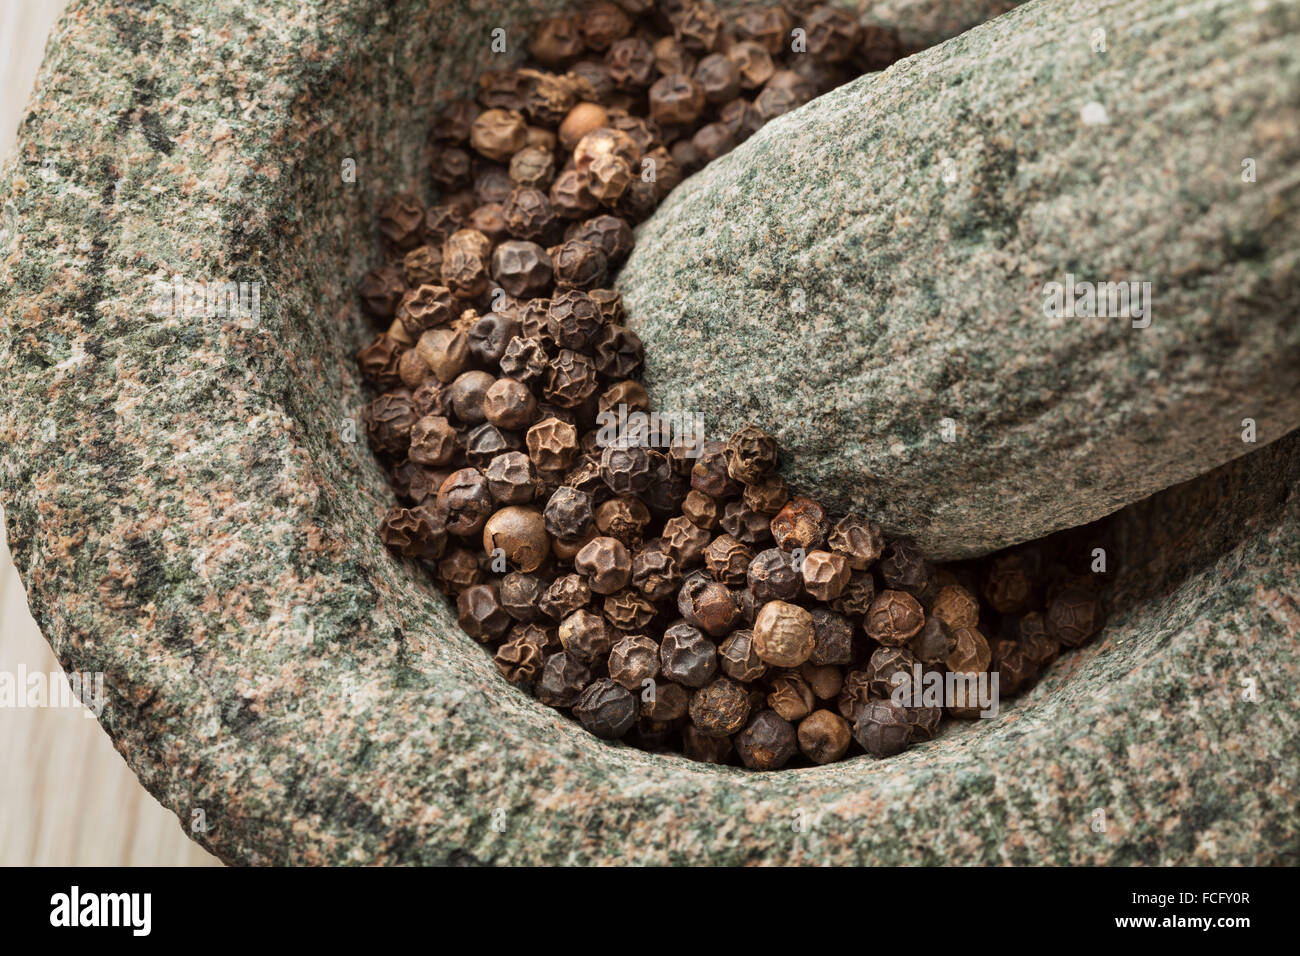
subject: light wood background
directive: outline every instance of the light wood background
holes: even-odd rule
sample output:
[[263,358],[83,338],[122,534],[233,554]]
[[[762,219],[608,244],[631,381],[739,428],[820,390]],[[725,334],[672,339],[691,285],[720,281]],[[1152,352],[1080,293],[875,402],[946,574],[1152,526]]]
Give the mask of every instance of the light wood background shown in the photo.
[[[142,788],[98,724],[83,708],[0,708],[0,866],[45,865],[220,865],[216,859],[187,838],[178,820]],[[64,5],[62,0],[0,0],[0,157],[10,150],[40,62],[49,30]],[[0,537],[0,672],[52,673],[61,670],[29,613],[26,597],[9,553],[7,530]]]

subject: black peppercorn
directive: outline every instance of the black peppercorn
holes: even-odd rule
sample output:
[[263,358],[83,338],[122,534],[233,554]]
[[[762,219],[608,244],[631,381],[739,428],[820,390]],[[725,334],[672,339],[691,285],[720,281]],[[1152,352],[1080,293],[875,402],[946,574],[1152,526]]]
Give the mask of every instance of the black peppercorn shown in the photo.
[[691,697],[689,707],[690,718],[694,726],[702,733],[709,736],[726,736],[741,730],[748,718],[750,709],[747,692],[738,684],[725,678],[718,678],[694,693]]
[[733,594],[726,585],[700,576],[690,576],[683,583],[678,595],[678,611],[688,623],[713,637],[719,637],[730,632],[736,621],[739,611]]
[[460,593],[457,599],[458,620],[462,629],[473,638],[485,643],[502,638],[514,621],[502,605],[497,587],[493,584],[481,584],[469,587]]
[[802,576],[795,568],[794,561],[788,553],[776,548],[771,548],[761,552],[753,558],[747,569],[748,585],[759,603],[773,600],[792,601],[797,599],[802,590]]
[[506,574],[500,581],[499,590],[502,605],[510,616],[518,622],[532,622],[540,619],[541,613],[538,605],[548,586],[546,579],[537,574],[513,571]]
[[626,688],[607,678],[599,678],[582,692],[574,706],[573,713],[588,731],[600,737],[615,738],[623,736],[636,721],[638,713],[637,698]]
[[910,741],[911,727],[905,708],[888,700],[869,700],[862,706],[854,727],[854,737],[867,752],[877,758],[892,756],[905,750]]
[[701,688],[715,673],[717,665],[716,647],[699,630],[686,623],[679,623],[667,629],[660,646],[661,671],[666,678],[688,687]]
[[575,540],[583,537],[592,527],[594,520],[593,502],[590,495],[567,486],[562,486],[553,493],[545,506],[544,513],[546,529],[554,537],[567,540]]
[[454,472],[444,481],[437,494],[437,506],[439,511],[446,516],[446,528],[451,533],[464,536],[475,534],[482,529],[493,507],[491,494],[484,476],[476,468],[464,468]]
[[852,645],[853,625],[842,616],[824,608],[814,608],[811,613],[814,641],[814,647],[808,659],[813,665],[836,665],[843,666],[849,664],[852,658]]
[[797,742],[795,729],[790,723],[771,710],[763,710],[756,714],[741,733],[736,736],[734,743],[737,752],[746,767],[756,770],[775,770],[785,765],[797,751]]
[[582,692],[591,681],[591,673],[587,666],[567,652],[562,651],[551,655],[546,659],[535,689],[537,699],[548,706],[568,708],[574,705],[578,700]]

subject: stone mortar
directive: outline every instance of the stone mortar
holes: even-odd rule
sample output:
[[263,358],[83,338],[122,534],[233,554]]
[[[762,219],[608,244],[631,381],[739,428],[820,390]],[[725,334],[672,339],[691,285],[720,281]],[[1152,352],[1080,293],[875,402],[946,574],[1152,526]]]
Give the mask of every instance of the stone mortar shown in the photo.
[[[0,372],[8,400],[0,427],[0,482],[14,554],[35,619],[66,669],[104,671],[108,703],[101,722],[143,784],[188,825],[201,808],[210,827],[195,838],[229,863],[1256,863],[1300,860],[1300,829],[1295,818],[1300,541],[1300,441],[1291,438],[1119,514],[1106,531],[1121,584],[1108,628],[998,719],[955,728],[896,759],[760,775],[607,745],[505,683],[418,568],[393,560],[373,533],[391,493],[363,441],[348,440],[364,398],[352,357],[364,331],[352,290],[375,256],[370,223],[379,197],[401,187],[419,187],[427,114],[439,99],[466,89],[491,26],[519,30],[543,5],[464,6],[360,1],[171,4],[75,2],[57,28],[15,154],[0,178],[4,234],[0,247]],[[156,317],[148,310],[155,283],[176,276],[262,283],[260,322]],[[1243,676],[1258,680],[1258,703],[1241,700]],[[357,182],[341,182],[340,162],[356,159]]]

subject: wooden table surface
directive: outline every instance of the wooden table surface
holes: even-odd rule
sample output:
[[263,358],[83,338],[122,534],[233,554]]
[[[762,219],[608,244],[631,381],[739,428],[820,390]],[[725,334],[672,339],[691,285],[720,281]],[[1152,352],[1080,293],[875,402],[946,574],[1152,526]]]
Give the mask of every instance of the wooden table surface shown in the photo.
[[[142,788],[97,722],[82,708],[0,707],[0,866],[43,865],[220,865],[216,859],[187,838],[178,820]],[[62,0],[0,0],[0,157],[10,149],[44,50],[44,40],[63,5]],[[6,531],[0,535],[0,674],[61,672],[28,611],[26,596],[11,560]]]

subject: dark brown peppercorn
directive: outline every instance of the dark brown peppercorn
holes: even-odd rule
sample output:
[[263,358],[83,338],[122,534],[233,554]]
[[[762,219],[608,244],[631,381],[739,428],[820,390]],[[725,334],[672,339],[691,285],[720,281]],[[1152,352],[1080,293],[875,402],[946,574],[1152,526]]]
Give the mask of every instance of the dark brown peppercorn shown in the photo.
[[403,277],[403,271],[395,266],[389,265],[372,270],[363,278],[360,293],[365,310],[374,317],[392,319],[398,303],[406,291],[406,284]]
[[569,16],[559,16],[544,19],[532,29],[528,43],[528,50],[534,59],[548,67],[559,67],[575,59],[582,54],[585,45],[575,17]]
[[643,704],[643,714],[657,720],[672,721],[679,720],[687,715],[688,707],[688,692],[681,685],[662,679],[654,681],[653,687],[647,686],[641,693]]
[[538,605],[548,586],[547,581],[539,575],[516,572],[509,572],[500,580],[499,591],[503,607],[516,620],[522,622],[532,622],[541,619],[541,612]]
[[527,504],[533,500],[536,489],[536,481],[530,459],[520,451],[510,451],[498,455],[491,459],[484,472],[490,491],[495,502],[502,505],[519,504]]
[[822,765],[839,760],[847,750],[852,738],[848,722],[830,710],[815,710],[798,724],[797,737],[800,749],[808,759],[817,764]]
[[559,621],[588,605],[591,599],[591,593],[586,581],[580,574],[566,574],[554,580],[544,594],[539,605],[541,611],[553,620]]
[[717,665],[716,647],[699,630],[686,623],[679,623],[667,629],[660,646],[661,673],[668,679],[688,687],[696,688],[704,686],[715,673]]
[[853,625],[845,618],[824,608],[815,608],[810,612],[815,645],[807,661],[817,666],[833,665],[842,666],[849,664],[852,658],[852,647]]
[[684,570],[693,567],[702,560],[704,550],[710,539],[709,533],[695,526],[682,515],[668,520],[665,524],[662,535],[663,546],[667,554],[673,558],[679,567]]
[[409,193],[399,193],[389,198],[379,212],[379,229],[384,238],[396,249],[403,250],[411,249],[420,244],[423,237],[423,230],[425,210],[419,199]]
[[1049,599],[1046,615],[1047,633],[1066,647],[1078,647],[1088,640],[1099,628],[1100,620],[1099,602],[1090,590],[1082,586],[1071,584],[1063,588]]
[[613,594],[606,596],[603,603],[603,610],[606,617],[613,626],[625,632],[641,631],[650,627],[658,612],[655,606],[638,592],[628,587]]
[[945,664],[955,645],[952,629],[945,622],[936,617],[928,617],[921,630],[910,640],[909,647],[920,662],[931,667]]
[[909,725],[909,743],[932,740],[937,732],[942,716],[942,708],[938,707],[921,706],[905,708],[907,718]]
[[372,448],[388,454],[401,454],[410,445],[412,429],[419,417],[411,396],[403,392],[391,392],[380,395],[367,407],[365,417]]
[[441,520],[426,508],[418,507],[413,509],[393,508],[388,511],[381,524],[379,533],[382,542],[390,549],[401,555],[422,560],[436,560],[443,552],[446,540],[445,529]]
[[652,462],[646,449],[638,446],[623,447],[617,444],[604,448],[601,454],[601,475],[610,490],[619,495],[634,495],[645,491],[653,479]]
[[517,336],[510,340],[499,364],[503,375],[529,384],[538,382],[549,368],[548,357],[541,343],[535,339]]
[[911,681],[913,676],[913,668],[917,663],[916,657],[905,647],[880,647],[873,652],[866,666],[871,695],[879,698],[890,699],[897,685],[896,680]]
[[734,140],[738,144],[745,141],[756,132],[763,124],[762,116],[752,102],[744,99],[735,99],[723,106],[719,112],[719,122],[725,125]]
[[1004,639],[998,642],[991,655],[991,666],[998,675],[998,693],[1003,696],[1011,696],[1019,693],[1031,683],[1036,673],[1035,664],[1023,645],[1019,642]]
[[876,596],[874,579],[869,572],[856,572],[850,575],[849,581],[839,596],[831,602],[832,608],[841,614],[858,619],[864,618]]
[[583,691],[573,708],[573,713],[587,730],[600,737],[615,739],[623,736],[636,721],[638,714],[637,698],[626,688],[607,678],[602,678],[595,681]]
[[727,124],[720,122],[714,122],[701,127],[692,138],[692,144],[702,159],[706,162],[710,162],[721,157],[736,147],[736,138]]
[[786,551],[801,549],[806,553],[819,546],[822,542],[825,513],[818,503],[807,497],[796,497],[791,499],[770,522],[771,533],[778,547]]
[[869,674],[864,670],[854,670],[847,673],[844,678],[840,694],[837,703],[837,708],[842,716],[851,724],[855,722],[863,707],[869,698],[870,689]]
[[593,395],[599,385],[598,374],[592,362],[584,354],[568,349],[561,349],[548,371],[544,393],[547,400],[562,408],[576,408]]
[[562,651],[547,658],[534,691],[539,701],[549,706],[564,708],[573,706],[578,700],[582,692],[591,681],[591,674],[588,668],[576,658]]
[[739,74],[735,65],[729,57],[721,53],[713,53],[702,58],[696,68],[694,78],[708,103],[718,105],[733,99],[739,94],[741,87]]
[[744,765],[752,770],[776,770],[783,766],[793,757],[797,750],[796,732],[792,725],[770,709],[756,713],[741,733],[735,737],[734,746]]
[[425,216],[424,225],[425,241],[440,249],[453,234],[465,227],[469,211],[467,207],[454,203],[446,203],[429,208]]
[[468,431],[465,436],[465,456],[470,466],[483,470],[498,455],[510,450],[517,450],[518,442],[513,432],[503,431],[491,423],[485,422]]
[[445,191],[460,189],[470,184],[471,178],[472,159],[468,151],[455,145],[434,149],[431,155],[429,168],[431,180]]
[[470,145],[480,154],[501,163],[509,162],[512,155],[524,147],[526,140],[526,124],[523,114],[515,109],[487,109],[472,122],[470,133]]
[[953,629],[979,626],[979,605],[973,595],[960,585],[949,585],[940,589],[931,606],[930,615],[939,618],[947,623]]
[[924,614],[920,604],[910,595],[903,591],[886,590],[881,592],[873,603],[864,622],[865,629],[869,636],[886,646],[899,646],[906,643],[921,630],[924,623]]
[[553,211],[559,216],[566,219],[576,219],[589,214],[599,208],[600,204],[587,188],[587,181],[580,176],[575,169],[563,170],[557,177],[550,188],[549,197]]
[[607,270],[607,260],[603,251],[587,241],[579,239],[568,239],[560,246],[554,261],[555,280],[560,289],[569,288],[584,290],[594,289],[605,281]]
[[483,528],[492,509],[492,500],[486,479],[476,468],[464,468],[454,472],[444,481],[437,494],[437,508],[446,518],[447,530],[451,533],[463,536],[475,534]]
[[448,386],[448,396],[456,416],[464,425],[478,425],[486,420],[483,403],[487,393],[496,380],[490,373],[477,370],[471,370],[461,374]]
[[716,580],[731,587],[740,587],[746,584],[748,568],[753,556],[752,552],[744,545],[729,534],[721,534],[705,548],[704,557],[706,567]]
[[464,299],[478,298],[486,292],[489,278],[488,259],[492,241],[478,230],[462,229],[451,236],[443,246],[442,283],[454,296]]
[[633,331],[622,325],[606,324],[598,331],[592,342],[595,367],[599,373],[613,379],[628,379],[640,374],[644,353],[641,341]]
[[854,727],[854,737],[867,752],[877,758],[892,756],[906,749],[911,738],[911,727],[905,708],[887,700],[869,700],[862,706]]
[[688,623],[713,637],[720,637],[730,632],[735,624],[739,610],[732,592],[724,584],[699,576],[689,576],[683,583],[678,595],[678,611]]
[[739,485],[728,475],[726,446],[721,442],[705,441],[691,469],[691,487],[718,499],[728,498],[739,492]]
[[772,56],[777,56],[786,52],[791,30],[794,25],[786,11],[779,6],[751,7],[740,11],[734,22],[736,34],[741,40],[757,42]]
[[578,289],[568,289],[560,292],[549,301],[547,328],[552,338],[562,349],[584,350],[600,330],[604,320],[598,305],[588,293]]
[[813,97],[814,92],[799,75],[787,70],[779,70],[771,76],[755,100],[755,106],[766,123],[801,106]]
[[614,644],[610,652],[608,669],[611,678],[629,690],[639,694],[645,681],[655,678],[659,671],[659,646],[646,636],[637,634],[625,637]]
[[447,591],[453,595],[458,594],[465,589],[481,582],[484,576],[477,554],[464,548],[453,548],[438,564],[438,576]]
[[676,561],[659,547],[644,549],[634,557],[632,563],[632,584],[651,601],[658,602],[665,600],[677,591],[680,579]]
[[[579,223],[567,237],[584,240],[599,248],[605,253],[608,263],[612,265],[621,262],[632,249],[634,239],[630,225],[622,218],[608,214],[602,214]],[[596,207],[593,200],[592,208]]]
[[633,23],[630,17],[617,4],[610,2],[599,2],[588,7],[579,19],[581,33],[588,48],[599,51],[608,49],[613,42],[628,35],[632,31]]
[[771,537],[769,516],[754,510],[742,501],[731,501],[725,505],[721,522],[723,529],[747,546],[754,547],[768,543]]
[[734,680],[747,684],[757,682],[766,672],[767,666],[758,655],[753,646],[752,631],[745,629],[733,631],[719,646],[719,665],[723,673]]
[[985,579],[983,592],[992,609],[1001,614],[1015,613],[1023,609],[1028,603],[1032,594],[1032,584],[1026,571],[1022,557],[1016,554],[1007,554],[994,559]]
[[682,505],[682,514],[698,527],[702,529],[711,531],[717,528],[720,516],[720,508],[715,500],[699,491],[691,490]]
[[457,599],[458,622],[466,633],[480,642],[487,643],[502,638],[513,622],[501,603],[496,584],[478,584],[461,591]]
[[728,760],[733,750],[732,738],[724,737],[711,737],[702,733],[692,724],[688,724],[682,731],[682,753],[689,759],[699,762],[713,764],[723,764]]
[[527,386],[513,379],[503,378],[495,381],[486,391],[482,404],[483,413],[489,422],[501,428],[516,429],[524,427],[533,419],[536,409],[536,401]]
[[930,567],[915,546],[906,541],[896,541],[888,548],[879,562],[878,568],[888,588],[907,591],[916,596],[926,588],[930,578]]
[[644,503],[633,497],[620,497],[603,502],[595,511],[595,522],[597,529],[601,533],[617,539],[630,548],[639,547],[643,531],[650,522],[651,517]]
[[518,239],[544,241],[554,228],[557,220],[550,201],[545,193],[537,189],[522,187],[513,190],[504,202],[502,212],[506,226],[512,236]]
[[732,479],[749,484],[757,481],[778,466],[779,450],[776,440],[769,434],[752,425],[742,428],[732,435],[725,447],[728,474]]
[[593,502],[590,495],[567,486],[561,486],[552,494],[545,507],[544,513],[546,529],[552,535],[560,539],[573,540],[581,538],[592,528],[594,520]]
[[510,240],[498,245],[492,256],[492,274],[494,279],[510,295],[521,298],[530,298],[545,292],[552,282],[552,262],[544,249],[536,243],[523,240]]
[[555,417],[548,417],[533,425],[526,434],[526,445],[531,459],[535,467],[542,471],[554,471],[567,469],[572,465],[578,453],[578,437],[576,429],[570,424]]
[[541,675],[544,659],[544,653],[538,642],[528,637],[516,636],[509,639],[499,646],[495,655],[495,663],[506,681],[517,684],[531,684]]
[[788,553],[772,547],[761,552],[753,558],[747,569],[747,580],[756,600],[761,603],[773,600],[792,601],[797,599],[802,590],[802,576],[795,568],[793,560]]
[[717,49],[723,26],[720,15],[712,3],[707,0],[687,0],[678,12],[671,17],[675,37],[690,51],[696,53],[707,53]]
[[440,285],[423,285],[406,293],[399,302],[395,315],[409,336],[416,339],[425,331],[436,326],[445,325],[454,319],[457,311],[448,288]]
[[624,545],[616,539],[609,537],[596,537],[585,545],[578,553],[574,560],[575,570],[586,577],[593,593],[604,595],[612,594],[626,586],[630,578],[631,568],[631,559]]
[[719,678],[691,695],[689,707],[690,718],[694,726],[705,735],[717,737],[730,735],[740,730],[748,719],[750,708],[747,693],[741,686],[725,678]]
[[395,385],[398,381],[398,365],[401,349],[400,344],[389,333],[382,333],[358,354],[358,362],[361,372],[367,378],[382,385]]
[[1027,653],[1039,670],[1045,668],[1058,656],[1060,649],[1059,641],[1048,634],[1045,616],[1038,612],[1030,612],[1022,617],[1018,623],[1017,629],[1019,641],[1024,645]]

